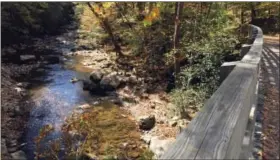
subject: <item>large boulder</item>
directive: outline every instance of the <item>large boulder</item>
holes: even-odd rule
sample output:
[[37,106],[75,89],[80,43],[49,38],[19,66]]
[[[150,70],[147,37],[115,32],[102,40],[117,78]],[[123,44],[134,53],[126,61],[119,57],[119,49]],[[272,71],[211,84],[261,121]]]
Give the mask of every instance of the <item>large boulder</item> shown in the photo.
[[144,130],[148,130],[152,129],[155,125],[156,119],[155,121],[155,117],[154,115],[150,115],[148,116],[144,116],[140,117],[138,121],[139,127],[140,129]]
[[100,85],[88,80],[84,80],[82,81],[83,83],[83,90],[89,91],[90,93],[96,95],[104,96],[108,93],[105,92],[108,91],[103,89],[103,87],[102,89]]
[[95,70],[97,71],[93,71],[90,75],[90,80],[94,82],[95,83],[99,83],[103,77],[104,75],[104,73],[99,70]]
[[96,86],[98,85],[93,82],[87,80],[83,80],[83,90],[92,91],[96,89],[97,89],[98,86]]
[[100,82],[101,88],[105,90],[112,90],[117,89],[120,85],[121,82],[119,77],[116,72],[114,72],[112,73],[107,75],[103,77],[101,81]]

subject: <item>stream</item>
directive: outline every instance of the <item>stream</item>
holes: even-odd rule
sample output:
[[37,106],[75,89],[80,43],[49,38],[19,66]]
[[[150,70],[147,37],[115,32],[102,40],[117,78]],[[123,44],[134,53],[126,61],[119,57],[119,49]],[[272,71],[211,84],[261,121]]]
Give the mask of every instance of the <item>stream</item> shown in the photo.
[[81,67],[80,67],[79,71],[72,69],[75,64],[77,64],[77,59],[66,60],[66,61],[59,64],[49,65],[39,69],[33,73],[33,78],[29,81],[35,86],[30,89],[30,97],[29,101],[34,102],[35,106],[33,106],[31,111],[27,130],[25,134],[24,139],[26,145],[24,148],[28,159],[33,159],[34,157],[35,146],[34,139],[39,133],[41,128],[46,125],[51,125],[55,128],[51,135],[47,137],[47,141],[48,140],[54,139],[60,136],[60,129],[66,117],[70,115],[75,107],[75,106],[80,105],[86,103],[93,103],[96,99],[90,95],[87,91],[83,91],[81,82],[73,83],[70,82],[70,79],[74,77],[81,79],[86,79],[88,76],[88,71],[85,67],[83,73]]
[[[89,76],[93,69],[84,66],[81,62],[89,57],[85,55],[73,55],[71,51],[75,46],[75,31],[71,30],[67,30],[67,32],[59,36],[53,37],[47,37],[44,39],[39,39],[37,43],[39,48],[43,46],[47,49],[47,55],[56,56],[57,53],[62,53],[59,57],[59,63],[53,64],[44,64],[31,73],[31,77],[27,80],[32,86],[29,90],[29,97],[25,100],[32,104],[28,123],[25,131],[21,139],[23,145],[22,149],[25,153],[28,160],[36,159],[36,152],[39,150],[35,140],[41,135],[43,129],[47,126],[51,126],[52,132],[48,133],[43,139],[39,140],[39,145],[49,148],[50,144],[54,141],[63,139],[63,133],[62,129],[66,122],[74,113],[82,113],[86,112],[91,118],[88,123],[89,134],[98,133],[96,137],[83,142],[90,149],[89,153],[97,157],[102,159],[107,156],[125,155],[129,159],[135,159],[141,157],[143,153],[151,153],[147,150],[147,146],[140,138],[140,132],[134,118],[123,108],[118,106],[121,99],[115,91],[111,91],[104,96],[98,95],[94,95],[87,91],[83,91],[83,81],[72,83],[70,80],[74,78],[81,80],[88,80]],[[56,159],[65,159],[63,151],[66,146],[59,146],[59,155],[55,155]],[[88,49],[82,49],[88,54],[95,51]],[[80,107],[85,105],[91,107],[87,110]],[[94,63],[99,63],[99,61],[95,61]],[[40,147],[39,152],[43,149]],[[97,54],[105,54],[101,52]],[[99,141],[92,145],[95,141]],[[32,50],[28,52],[32,53]],[[149,154],[149,157],[153,156]]]

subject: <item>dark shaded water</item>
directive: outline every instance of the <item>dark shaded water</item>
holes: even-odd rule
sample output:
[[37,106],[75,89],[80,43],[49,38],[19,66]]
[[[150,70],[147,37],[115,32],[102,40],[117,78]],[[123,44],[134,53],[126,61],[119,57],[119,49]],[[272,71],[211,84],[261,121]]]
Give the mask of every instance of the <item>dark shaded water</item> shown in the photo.
[[76,77],[79,79],[86,79],[88,76],[88,70],[79,66],[79,72],[71,68],[76,68],[77,64],[76,60],[74,59],[72,60],[68,60],[60,64],[50,65],[46,67],[39,69],[33,73],[33,77],[30,81],[34,87],[30,90],[31,95],[29,101],[35,102],[30,114],[30,118],[28,123],[28,127],[25,133],[23,140],[26,144],[23,150],[26,152],[28,159],[34,159],[34,155],[35,147],[34,139],[39,133],[41,128],[46,125],[52,125],[54,128],[54,132],[46,138],[46,141],[60,137],[60,128],[64,121],[66,117],[70,115],[75,107],[81,104],[88,103],[94,103],[94,98],[87,92],[82,90],[82,82],[72,83],[70,81],[71,78]]

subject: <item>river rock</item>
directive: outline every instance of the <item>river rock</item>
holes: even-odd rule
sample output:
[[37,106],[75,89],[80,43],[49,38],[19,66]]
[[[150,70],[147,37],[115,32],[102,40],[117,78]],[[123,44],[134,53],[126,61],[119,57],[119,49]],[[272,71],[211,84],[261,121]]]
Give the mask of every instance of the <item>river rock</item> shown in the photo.
[[131,75],[129,78],[129,83],[134,84],[136,84],[138,81],[136,76],[135,75]]
[[20,59],[23,63],[27,62],[36,61],[36,56],[34,55],[20,55]]
[[7,154],[8,152],[6,144],[6,140],[2,138],[1,141],[1,150],[2,154]]
[[169,124],[169,126],[174,127],[176,126],[178,122],[176,121],[170,121]]
[[3,49],[5,53],[10,54],[15,54],[16,52],[16,50],[14,48],[10,47],[6,48]]
[[23,151],[20,150],[20,151],[15,152],[11,154],[12,158],[12,159],[19,160],[27,160],[26,155]]
[[87,50],[92,49],[88,46],[84,45],[81,45],[77,47],[76,50]]
[[97,71],[93,71],[90,75],[90,80],[94,82],[95,83],[99,83],[103,77],[104,76],[104,72],[103,74],[100,70],[95,70]]
[[21,83],[17,83],[16,86],[18,87],[27,88],[29,85],[29,83],[25,82],[19,82]]
[[92,107],[88,104],[84,104],[79,106],[77,107],[81,109],[87,109]]
[[75,77],[70,80],[71,83],[75,83],[79,81],[80,80]]
[[180,119],[180,117],[179,116],[175,116],[171,119],[174,121],[176,121]]
[[24,113],[22,108],[18,105],[17,104],[14,108],[14,112],[15,116],[23,115]]
[[156,105],[155,103],[151,103],[150,106],[152,109],[155,109]]
[[103,77],[101,81],[100,82],[101,88],[103,88],[105,90],[113,90],[118,88],[120,84],[120,80],[117,74],[115,73],[117,72],[113,72],[113,73],[107,75]]
[[81,158],[81,159],[90,160],[96,160],[98,157],[93,153],[85,153]]
[[168,147],[172,144],[172,141],[173,143],[175,139],[171,138],[162,140],[157,137],[152,137],[151,140],[149,148],[155,155],[154,159],[159,159],[163,154],[163,153],[167,151]]
[[26,91],[24,89],[19,87],[16,87],[14,88],[18,93]]
[[96,84],[93,82],[85,80],[83,80],[83,90],[93,91],[94,90],[97,88],[97,84]]
[[9,148],[17,147],[18,145],[18,143],[16,139],[11,140],[7,141],[7,146],[9,151]]
[[49,64],[55,64],[60,62],[60,58],[58,56],[50,55],[45,55],[43,58],[44,61]]
[[139,128],[143,130],[149,130],[153,128],[155,124],[156,120],[155,121],[155,117],[154,115],[150,115],[148,116],[144,116],[140,117],[138,122],[139,124]]
[[19,147],[18,146],[14,146],[12,147],[8,147],[8,149],[7,149],[9,153],[13,153],[17,151]]

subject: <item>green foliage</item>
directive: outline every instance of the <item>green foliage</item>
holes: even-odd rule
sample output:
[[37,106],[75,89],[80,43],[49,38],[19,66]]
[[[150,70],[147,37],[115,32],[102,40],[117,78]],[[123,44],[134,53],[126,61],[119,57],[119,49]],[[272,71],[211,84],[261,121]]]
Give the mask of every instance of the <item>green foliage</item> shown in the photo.
[[145,150],[144,151],[140,156],[139,160],[152,160],[154,155],[155,154],[151,151],[147,149]]
[[59,27],[67,23],[69,23],[72,17],[73,9],[72,3],[62,3],[54,2],[56,3],[38,2],[30,2],[26,3],[14,2],[5,2],[1,4],[1,23],[2,21],[1,30],[2,37],[6,41],[2,41],[2,45],[8,45],[6,44],[16,43],[24,38],[28,36],[40,35],[48,33],[49,34],[57,32]]
[[190,87],[187,89],[181,89],[183,88],[173,90],[171,93],[171,99],[174,104],[175,104],[176,108],[176,112],[182,117],[186,117],[187,115],[187,110],[191,108],[198,108],[198,109],[202,107],[204,102],[205,101],[207,96],[206,91],[202,88],[204,87],[196,88],[190,88]]
[[[172,100],[175,105],[182,116],[185,116],[187,109],[195,107],[199,108],[203,106],[204,102],[217,88],[219,84],[219,71],[220,65],[230,57],[235,51],[236,46],[239,42],[235,28],[237,26],[235,21],[232,21],[231,17],[227,14],[226,10],[223,6],[223,3],[216,3],[218,2],[205,5],[209,8],[204,12],[197,13],[197,10],[187,10],[187,20],[182,23],[182,35],[180,43],[181,48],[180,49],[181,54],[187,61],[187,65],[181,67],[181,71],[176,78],[176,87],[171,94]],[[197,7],[195,4],[193,7]]]

